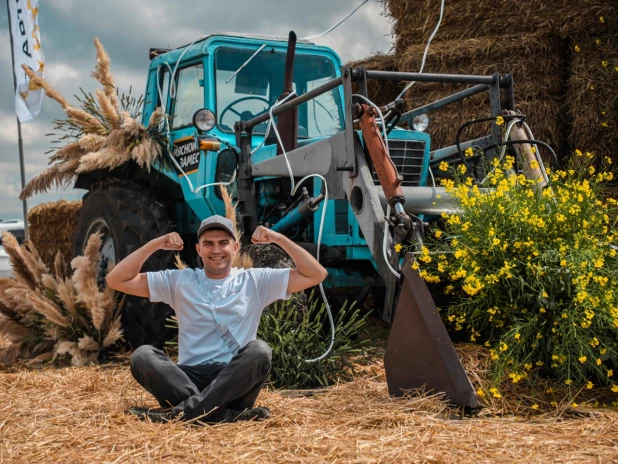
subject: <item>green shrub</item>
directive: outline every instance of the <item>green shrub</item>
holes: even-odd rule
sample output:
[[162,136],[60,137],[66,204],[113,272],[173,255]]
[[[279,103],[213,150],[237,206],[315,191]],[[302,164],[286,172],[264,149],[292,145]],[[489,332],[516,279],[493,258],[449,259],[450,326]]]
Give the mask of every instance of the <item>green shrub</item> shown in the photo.
[[325,306],[311,294],[306,312],[300,316],[295,306],[290,300],[277,302],[274,308],[263,315],[258,331],[258,337],[269,344],[273,352],[273,364],[269,381],[275,388],[297,388],[326,387],[339,381],[349,379],[353,373],[353,365],[350,361],[350,357],[361,354],[364,341],[357,341],[357,335],[365,324],[367,315],[361,317],[358,309],[354,308],[354,304],[348,306],[347,301],[338,312],[335,319],[335,339],[332,351],[324,360],[308,363],[304,360],[317,358],[324,353],[330,344],[331,333]]
[[495,163],[485,186],[491,189],[484,192],[467,179],[441,181],[458,205],[456,215],[443,214],[444,226],[434,232],[436,240],[423,249],[416,264],[426,281],[441,284],[451,301],[441,312],[446,324],[455,332],[464,331],[471,341],[482,342],[491,348],[495,379],[509,378],[516,383],[525,379],[533,369],[573,387],[607,385],[617,392],[615,368],[618,364],[618,278],[616,214],[618,207],[615,199],[603,197],[607,183],[613,179],[608,157],[599,163],[602,172],[595,172],[593,154],[577,152],[567,170],[550,173],[551,185],[541,190],[535,181],[513,173],[513,159],[509,156],[503,164]]

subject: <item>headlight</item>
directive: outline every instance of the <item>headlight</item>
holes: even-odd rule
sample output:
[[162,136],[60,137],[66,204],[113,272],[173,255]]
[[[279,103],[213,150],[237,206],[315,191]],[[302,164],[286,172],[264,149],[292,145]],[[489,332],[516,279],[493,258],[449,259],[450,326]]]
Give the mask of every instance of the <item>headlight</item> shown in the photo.
[[424,132],[427,128],[429,124],[429,119],[427,115],[426,114],[422,114],[415,117],[414,116],[413,122],[413,126],[414,130],[421,132]]
[[205,109],[200,109],[194,114],[193,119],[193,125],[200,131],[205,132],[210,131],[214,127],[216,123],[216,119],[215,115],[211,110]]

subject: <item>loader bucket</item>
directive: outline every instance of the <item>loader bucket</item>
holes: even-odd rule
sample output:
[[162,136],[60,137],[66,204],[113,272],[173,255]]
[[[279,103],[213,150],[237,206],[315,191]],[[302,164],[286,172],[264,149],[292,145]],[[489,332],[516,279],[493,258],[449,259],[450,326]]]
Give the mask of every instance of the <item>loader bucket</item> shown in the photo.
[[397,397],[412,389],[423,389],[428,392],[443,393],[450,403],[476,409],[482,407],[456,352],[427,287],[424,281],[416,270],[412,269],[413,254],[407,253],[403,264],[401,289],[385,355],[385,368],[389,394]]

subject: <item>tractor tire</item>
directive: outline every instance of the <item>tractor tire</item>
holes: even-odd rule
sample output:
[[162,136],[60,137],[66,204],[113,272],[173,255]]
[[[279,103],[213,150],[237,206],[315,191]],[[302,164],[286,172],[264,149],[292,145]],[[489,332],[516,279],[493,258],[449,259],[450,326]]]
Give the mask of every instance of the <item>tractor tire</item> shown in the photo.
[[[73,256],[82,255],[89,237],[96,232],[103,234],[98,283],[101,289],[106,285],[105,278],[109,265],[117,263],[152,239],[173,231],[165,206],[155,200],[151,192],[127,181],[103,181],[92,186],[90,190],[83,198],[83,205],[77,219],[77,226],[73,241]],[[145,344],[161,347],[171,335],[165,327],[165,320],[174,313],[168,305],[161,303],[150,303],[148,299],[126,295],[122,312],[122,325],[125,342],[131,350]],[[142,268],[142,272],[156,271],[173,268],[174,253],[167,251],[158,251],[147,260]]]
[[[289,268],[296,269],[293,261],[287,253],[280,247],[274,244],[268,244],[264,245],[248,245],[241,248],[241,253],[245,253],[253,259],[253,267],[258,268],[269,268],[280,269]],[[295,305],[299,319],[308,310],[308,298],[306,292],[297,292],[290,297],[290,301]],[[266,312],[273,309],[275,302],[265,309]]]

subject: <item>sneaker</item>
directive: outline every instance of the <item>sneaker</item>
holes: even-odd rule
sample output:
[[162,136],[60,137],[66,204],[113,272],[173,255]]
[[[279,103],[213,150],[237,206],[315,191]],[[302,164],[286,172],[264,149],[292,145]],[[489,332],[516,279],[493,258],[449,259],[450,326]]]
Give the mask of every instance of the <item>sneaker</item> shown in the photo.
[[173,412],[171,409],[156,409],[148,408],[134,407],[128,409],[127,412],[137,417],[142,420],[148,419],[152,422],[169,422],[177,418],[178,414]]
[[247,409],[243,411],[238,411],[229,409],[226,418],[226,422],[246,421],[257,420],[262,420],[266,419],[270,416],[270,412],[268,408],[264,407],[256,407],[258,408]]

